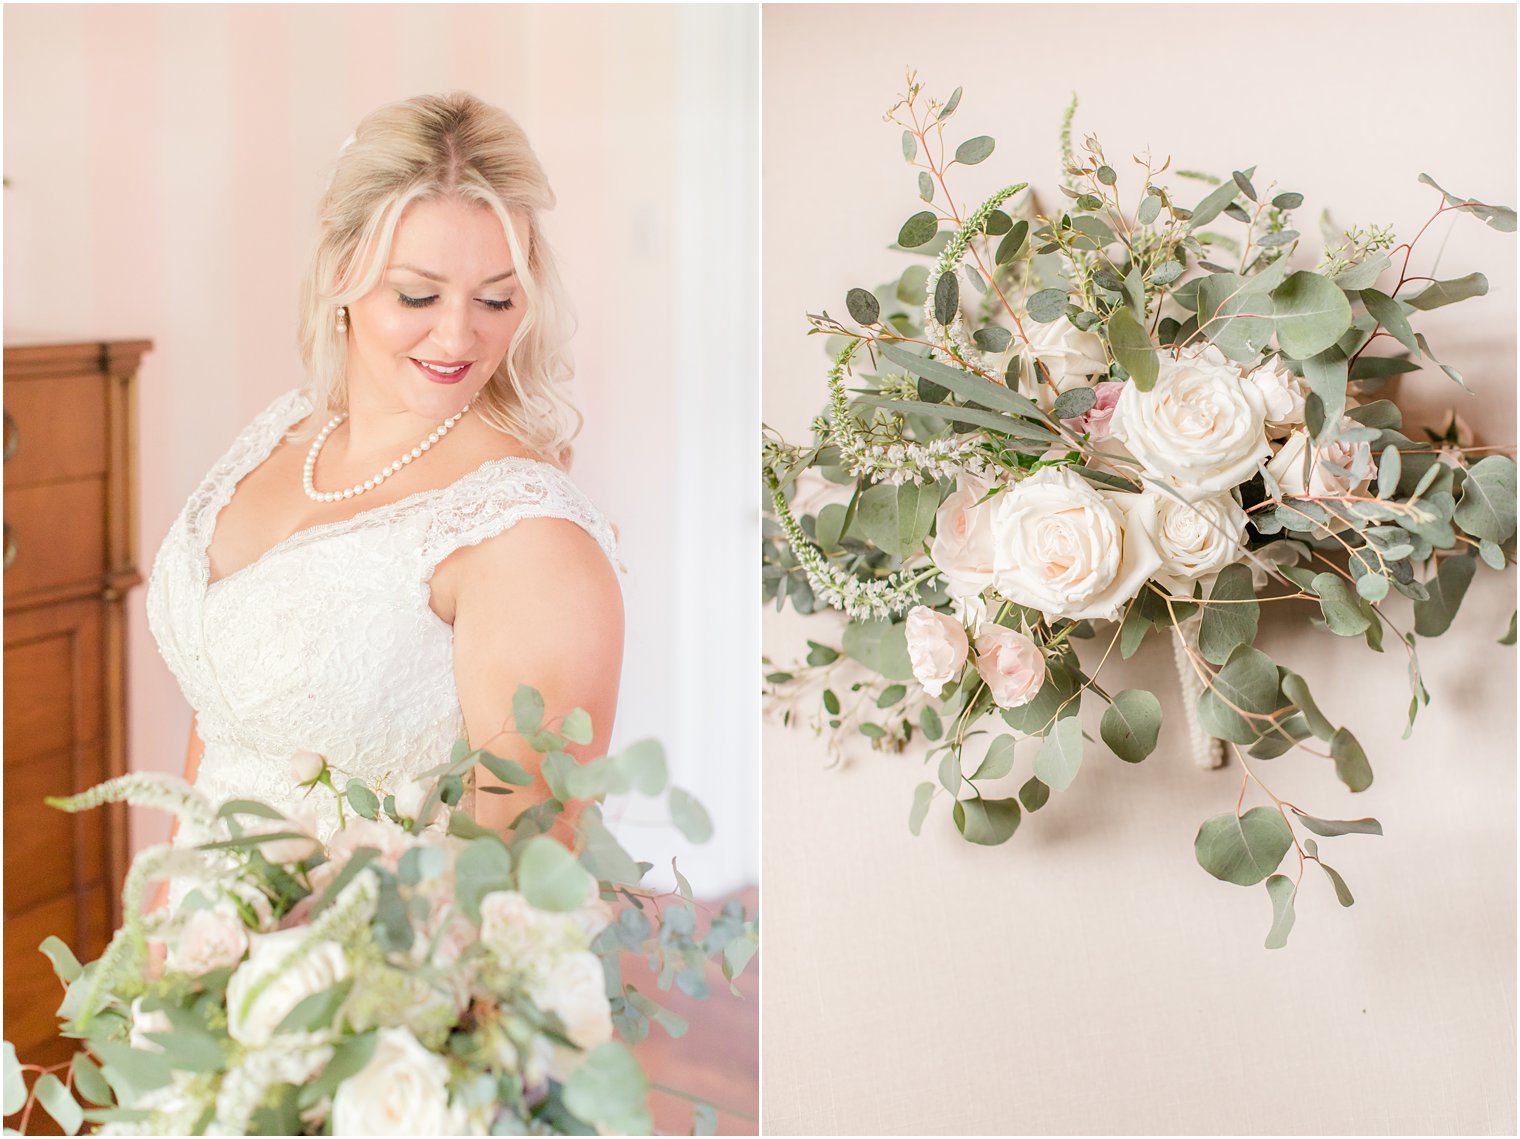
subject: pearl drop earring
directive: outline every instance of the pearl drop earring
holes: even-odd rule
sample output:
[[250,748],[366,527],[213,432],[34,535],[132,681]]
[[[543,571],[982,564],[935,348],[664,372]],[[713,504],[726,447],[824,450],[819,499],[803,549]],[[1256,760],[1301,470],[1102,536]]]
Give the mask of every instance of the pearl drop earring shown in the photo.
[[340,333],[346,332],[348,328],[347,313],[346,307],[341,306],[337,309],[336,320],[336,331]]

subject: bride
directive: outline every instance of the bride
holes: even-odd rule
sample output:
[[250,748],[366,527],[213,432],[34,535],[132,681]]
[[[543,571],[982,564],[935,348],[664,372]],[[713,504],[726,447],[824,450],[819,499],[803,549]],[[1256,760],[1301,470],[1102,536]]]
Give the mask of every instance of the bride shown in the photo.
[[[292,768],[321,755],[339,791],[354,777],[393,793],[413,776],[444,761],[459,737],[537,770],[537,754],[510,734],[512,697],[520,683],[539,689],[551,716],[579,707],[589,711],[597,734],[582,754],[604,755],[616,705],[624,621],[611,528],[565,474],[579,417],[555,388],[567,374],[567,307],[538,218],[554,198],[523,132],[508,115],[466,93],[412,98],[371,112],[342,151],[320,207],[316,247],[303,288],[299,337],[306,382],[278,398],[243,431],[187,502],[156,557],[147,596],[150,629],[193,710],[185,774],[212,800],[260,798],[327,837],[338,823],[331,790],[303,787]],[[499,829],[549,793],[541,780],[510,795],[478,795],[476,819]]]

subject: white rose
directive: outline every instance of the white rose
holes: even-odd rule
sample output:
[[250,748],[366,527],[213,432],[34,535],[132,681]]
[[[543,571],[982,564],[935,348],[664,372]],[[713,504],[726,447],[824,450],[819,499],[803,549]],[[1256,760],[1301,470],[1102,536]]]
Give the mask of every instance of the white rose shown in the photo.
[[984,625],[976,635],[976,668],[989,689],[995,703],[1001,708],[1015,708],[1030,703],[1038,694],[1046,677],[1046,662],[1036,642],[1023,634],[1000,625]]
[[1238,370],[1210,345],[1201,353],[1175,361],[1166,353],[1161,354],[1158,379],[1150,392],[1143,392],[1133,383],[1126,384],[1113,413],[1109,428],[1112,437],[1122,442],[1152,477],[1163,480],[1191,499],[1228,490],[1249,479],[1271,452],[1265,433],[1266,404],[1260,389],[1243,381]]
[[1049,618],[1116,618],[1121,605],[1135,594],[1162,561],[1155,545],[1156,508],[1154,500],[1144,495],[1095,488],[1066,468],[1046,466],[999,496],[993,519],[996,558],[994,588],[1005,599],[1040,610]]
[[407,819],[416,820],[430,788],[415,780],[407,780],[399,785],[393,792],[395,809],[398,815]]
[[302,999],[335,986],[349,975],[349,963],[342,947],[332,941],[318,941],[293,959],[293,954],[309,934],[309,926],[252,936],[248,960],[235,970],[226,988],[229,1036],[248,1046],[262,1046],[271,1040],[278,1025]]
[[585,950],[587,943],[572,916],[544,911],[533,906],[518,891],[496,891],[485,896],[481,902],[480,941],[497,954],[505,968],[527,971],[546,966],[563,954]]
[[1191,595],[1191,585],[1240,559],[1247,517],[1230,492],[1199,499],[1191,503],[1182,501],[1163,491],[1152,492],[1157,502],[1157,544],[1162,560],[1162,569],[1152,576],[1172,593]]
[[[1029,338],[1017,347],[1021,363],[1020,387],[1044,410],[1050,410],[1059,394],[1078,386],[1087,386],[1094,375],[1107,377],[1109,366],[1102,341],[1096,333],[1080,331],[1064,317],[1044,324],[1027,320],[1022,325]],[[1036,360],[1045,367],[1050,382],[1040,384],[1035,366]]]
[[929,695],[938,697],[946,684],[957,677],[968,656],[968,642],[965,630],[959,622],[921,604],[910,610],[905,621],[907,650],[915,677]]
[[343,829],[334,833],[328,841],[327,848],[333,862],[347,861],[360,847],[378,850],[381,864],[394,872],[398,867],[401,857],[410,849],[421,844],[419,839],[381,813],[376,819],[350,818]]
[[583,1053],[611,1039],[613,1028],[609,1003],[606,993],[606,976],[600,959],[589,951],[566,955],[548,973],[542,982],[531,989],[530,996],[541,1009],[556,1014],[565,1028],[566,1035],[580,1051],[558,1047],[549,1071],[555,1078],[564,1081],[579,1063]]
[[326,768],[325,760],[320,754],[309,751],[297,751],[290,756],[289,763],[292,775],[296,783],[303,786],[314,783]]
[[149,1034],[164,1034],[172,1031],[172,1025],[167,1014],[161,1010],[146,1012],[142,1010],[143,997],[138,997],[131,1002],[132,1021],[128,1037],[129,1046],[139,1050],[151,1052],[163,1052],[163,1047],[159,1042],[149,1039]]
[[[1305,428],[1291,434],[1267,466],[1267,471],[1277,483],[1283,496],[1302,498],[1356,494],[1361,492],[1376,473],[1376,465],[1371,459],[1370,445],[1365,442],[1349,443],[1339,440],[1327,441],[1310,451],[1310,436]],[[1348,417],[1342,420],[1342,430],[1361,426]],[[1361,477],[1354,479],[1349,476],[1360,467]],[[1343,469],[1347,474],[1337,473],[1331,466]]]
[[465,1122],[461,1112],[449,1106],[449,1066],[442,1057],[423,1048],[406,1028],[384,1028],[379,1031],[374,1051],[366,1067],[339,1084],[333,1099],[332,1128],[333,1135],[449,1135],[461,1133]]
[[936,535],[930,546],[931,559],[945,578],[950,594],[959,597],[977,595],[990,584],[992,576],[992,542],[990,520],[991,502],[983,502],[989,486],[979,479],[963,474],[957,478],[957,489],[944,500],[936,514]]
[[1306,393],[1303,381],[1290,370],[1279,363],[1257,368],[1245,376],[1246,382],[1255,386],[1263,397],[1267,434],[1274,438],[1282,438],[1295,427],[1304,423]]
[[185,923],[173,948],[168,955],[168,967],[176,971],[196,975],[234,966],[240,962],[249,945],[248,933],[240,916],[225,905],[194,912]]

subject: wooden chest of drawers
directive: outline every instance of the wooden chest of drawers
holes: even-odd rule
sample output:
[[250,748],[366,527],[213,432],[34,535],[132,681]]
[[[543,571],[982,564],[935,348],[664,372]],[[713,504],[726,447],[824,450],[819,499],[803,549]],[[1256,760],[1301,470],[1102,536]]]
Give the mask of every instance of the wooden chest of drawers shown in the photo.
[[98,956],[119,920],[121,882],[127,863],[126,814],[120,806],[70,816],[43,804],[45,796],[73,793],[125,771],[124,595],[139,582],[135,546],[134,378],[149,341],[14,346],[4,348],[4,1031],[24,1062],[50,1064],[67,1059],[71,1046],[56,1036],[60,985],[37,946],[49,934],[59,935],[83,961]]

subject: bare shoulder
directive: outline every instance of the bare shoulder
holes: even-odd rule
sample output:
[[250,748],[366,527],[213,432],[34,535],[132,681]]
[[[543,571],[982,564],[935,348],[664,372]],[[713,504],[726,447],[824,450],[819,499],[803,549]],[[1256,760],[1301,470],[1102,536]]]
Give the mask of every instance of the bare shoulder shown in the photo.
[[523,618],[540,614],[572,627],[586,622],[604,625],[615,619],[620,628],[623,609],[621,591],[614,568],[596,538],[574,521],[553,517],[522,519],[491,538],[455,551],[441,563],[434,575],[434,602],[440,616],[454,624],[463,613],[467,618],[512,613],[518,626]]

